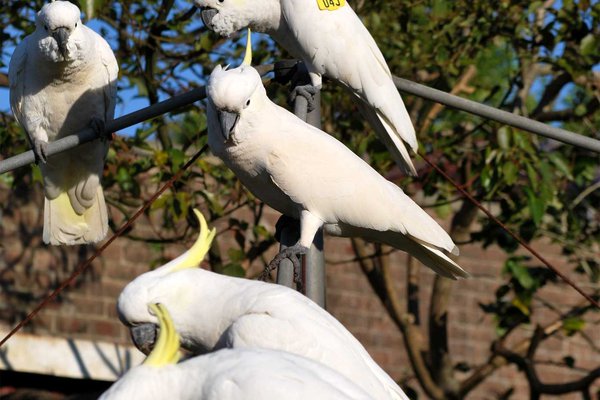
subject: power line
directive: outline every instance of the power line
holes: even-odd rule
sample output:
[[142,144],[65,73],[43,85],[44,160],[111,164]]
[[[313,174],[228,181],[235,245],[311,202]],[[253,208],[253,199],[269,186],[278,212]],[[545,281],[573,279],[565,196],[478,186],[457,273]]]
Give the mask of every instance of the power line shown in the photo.
[[457,183],[447,174],[423,153],[419,152],[418,154],[433,168],[447,180],[465,197],[488,216],[493,221],[497,224],[525,248],[535,257],[549,268],[553,272],[590,302],[594,306],[600,309],[600,304],[588,294],[578,287],[575,283],[562,273],[548,261],[539,253],[529,245],[520,236],[515,233],[497,218],[486,208],[461,186]]

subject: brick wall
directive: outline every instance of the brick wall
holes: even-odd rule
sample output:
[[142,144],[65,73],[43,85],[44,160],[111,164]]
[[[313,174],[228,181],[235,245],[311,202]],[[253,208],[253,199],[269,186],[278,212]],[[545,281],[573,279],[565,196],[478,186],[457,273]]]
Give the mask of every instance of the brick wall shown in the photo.
[[[187,247],[180,243],[157,250],[138,241],[121,238],[116,240],[86,272],[54,302],[44,309],[24,330],[33,334],[113,342],[119,344],[129,344],[129,334],[118,321],[115,310],[116,298],[126,283],[149,268],[157,258],[172,259]],[[91,254],[92,248],[83,247],[70,249],[47,247],[41,244],[41,200],[32,204],[30,198],[42,198],[39,190],[22,197],[0,189],[0,200],[5,204],[10,194],[13,208],[3,211],[0,230],[2,245],[0,249],[0,318],[5,327],[16,322],[37,303],[46,291],[67,277],[79,263]],[[417,388],[405,351],[402,335],[373,291],[358,264],[350,261],[354,256],[348,239],[326,238],[327,270],[327,308],[363,343],[375,360],[395,378]],[[500,274],[505,254],[497,248],[482,249],[475,245],[463,245],[461,251],[460,264],[474,276],[470,279],[455,283],[450,308],[450,346],[454,363],[463,362],[474,367],[486,362],[490,354],[488,345],[495,336],[493,319],[481,311],[479,304],[492,301],[501,280]],[[578,335],[565,341],[562,333],[557,338],[546,341],[538,352],[538,358],[548,362],[548,366],[540,370],[542,378],[556,384],[579,377],[579,373],[550,365],[568,354],[574,354],[577,368],[596,368],[600,362],[599,353],[590,350],[590,343]],[[502,367],[497,373],[469,395],[468,399],[494,399],[511,387],[515,388],[512,399],[527,398],[527,383],[515,367]],[[544,290],[542,298],[561,298],[562,310],[580,301],[580,297],[569,287],[559,284]],[[428,298],[434,274],[422,266],[421,273],[421,311],[426,329]],[[405,254],[398,252],[392,256],[398,291],[405,293]],[[568,268],[557,247],[538,242],[546,255],[569,273]],[[148,235],[153,232],[148,220],[144,216],[132,232]],[[600,330],[591,325],[584,329],[590,341],[596,345],[600,344]],[[542,312],[537,318],[541,324],[555,317],[551,312]],[[252,271],[260,271],[261,265],[249,266]],[[118,213],[113,210],[112,214],[119,226]],[[274,213],[269,220],[274,221]]]

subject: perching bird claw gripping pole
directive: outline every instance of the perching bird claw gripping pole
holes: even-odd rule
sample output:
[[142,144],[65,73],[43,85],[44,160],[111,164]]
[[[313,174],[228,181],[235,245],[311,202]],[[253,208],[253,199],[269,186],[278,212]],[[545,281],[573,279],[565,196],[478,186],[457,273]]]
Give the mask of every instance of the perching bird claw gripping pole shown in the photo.
[[[295,116],[320,129],[321,125],[320,102],[320,91],[318,90],[313,94],[311,108],[307,98],[302,95],[298,94],[297,88],[309,84],[310,80],[305,66],[302,62],[294,60],[286,60],[275,63],[275,80],[281,83],[291,82],[292,90],[296,95],[293,101]],[[308,253],[303,258],[302,266],[299,277],[304,294],[322,307],[325,308],[325,267],[323,249],[323,232],[320,228],[315,236],[313,243]],[[299,224],[288,223],[288,219],[283,219],[279,238],[282,249],[294,245],[299,237]],[[292,262],[288,259],[284,259],[279,266],[277,274],[277,283],[290,287],[294,284],[294,268]]]

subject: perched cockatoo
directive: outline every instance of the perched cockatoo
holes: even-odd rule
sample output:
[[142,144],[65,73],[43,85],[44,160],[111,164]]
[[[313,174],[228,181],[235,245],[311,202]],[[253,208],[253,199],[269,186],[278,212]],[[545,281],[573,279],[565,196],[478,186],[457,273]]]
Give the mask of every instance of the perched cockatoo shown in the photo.
[[133,368],[115,383],[101,396],[99,400],[133,400],[137,399],[150,400],[232,400],[369,400],[373,399],[357,385],[337,372],[320,363],[288,352],[266,349],[224,349],[205,355],[191,358],[176,365],[179,355],[179,338],[166,306],[160,304],[150,304],[150,311],[158,320],[160,330],[156,345],[142,365]]
[[298,256],[307,252],[319,228],[323,227],[327,233],[339,236],[357,236],[384,243],[409,253],[439,274],[453,279],[469,276],[449,255],[458,255],[458,249],[449,236],[436,222],[398,187],[381,176],[365,162],[333,137],[301,120],[291,113],[270,101],[257,71],[247,63],[230,71],[217,66],[211,74],[207,87],[208,143],[213,153],[222,159],[252,193],[271,207],[285,215],[300,220],[300,238],[296,244],[280,252],[270,266],[275,267],[283,258],[290,258],[297,268]]
[[393,82],[392,75],[382,54],[374,40],[346,0],[194,0],[195,4],[202,9],[201,15],[205,25],[222,36],[228,36],[242,28],[249,27],[256,31],[267,33],[294,56],[304,61],[308,69],[313,87],[321,87],[323,75],[340,83],[353,93],[362,113],[374,129],[379,138],[387,147],[398,166],[405,172],[413,175],[417,174],[409,155],[407,147],[416,152],[418,147],[414,128],[402,99]]
[[108,44],[101,36],[82,24],[78,7],[67,1],[53,1],[43,6],[36,18],[36,30],[17,46],[11,59],[9,68],[10,102],[14,116],[27,133],[43,176],[45,195],[43,241],[55,245],[64,244],[71,245],[97,242],[105,237],[108,227],[107,211],[100,180],[108,147],[107,140],[97,140],[48,158],[46,152],[48,143],[90,127],[101,132],[106,121],[113,119],[116,102],[116,81],[118,73],[118,65],[114,55]]
[[[130,327],[133,340],[138,348],[147,353],[155,341],[158,322],[156,316],[149,312],[147,304],[160,303],[169,310],[183,347],[194,354],[202,354],[225,348],[261,348],[290,352],[319,362],[346,377],[375,399],[408,399],[398,385],[377,365],[357,339],[331,315],[308,298],[287,287],[263,282],[220,275],[197,267],[208,250],[216,230],[209,231],[205,221],[199,211],[195,212],[200,221],[200,234],[194,246],[187,252],[163,266],[143,274],[127,285],[119,297],[117,307],[121,321]],[[262,371],[267,378],[270,373]]]

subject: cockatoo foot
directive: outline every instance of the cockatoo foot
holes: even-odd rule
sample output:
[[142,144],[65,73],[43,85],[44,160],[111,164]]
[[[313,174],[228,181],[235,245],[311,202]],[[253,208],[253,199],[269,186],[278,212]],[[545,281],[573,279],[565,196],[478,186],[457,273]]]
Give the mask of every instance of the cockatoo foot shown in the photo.
[[48,142],[42,140],[34,139],[33,148],[35,159],[36,164],[43,163],[47,163],[47,154]]
[[279,267],[280,263],[285,259],[289,259],[292,263],[294,268],[294,280],[297,284],[301,284],[300,280],[301,262],[301,256],[305,254],[309,251],[308,247],[303,246],[299,244],[295,244],[294,246],[288,247],[280,251],[270,263],[267,268],[269,272]]
[[291,92],[288,99],[292,105],[294,104],[296,97],[300,96],[304,97],[307,101],[307,112],[310,112],[316,109],[316,105],[315,96],[318,92],[320,88],[311,84],[307,84],[305,85],[301,85],[294,87]]
[[92,117],[90,121],[90,127],[103,142],[107,141],[112,140],[113,136],[112,133],[109,133],[105,132],[105,122],[102,118],[96,117]]

